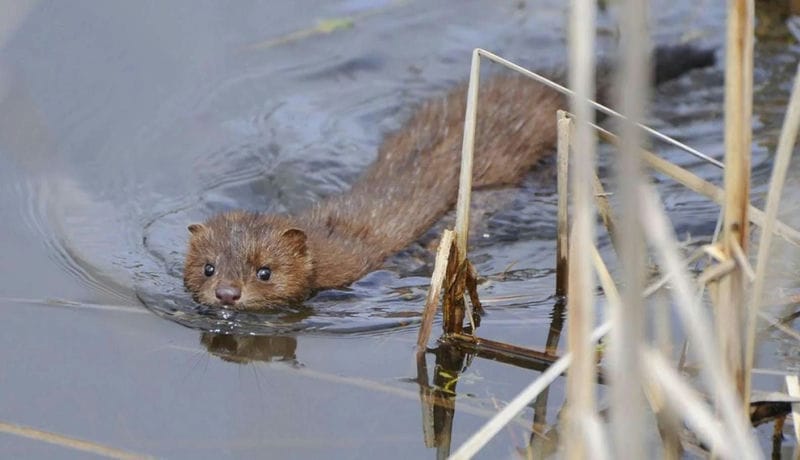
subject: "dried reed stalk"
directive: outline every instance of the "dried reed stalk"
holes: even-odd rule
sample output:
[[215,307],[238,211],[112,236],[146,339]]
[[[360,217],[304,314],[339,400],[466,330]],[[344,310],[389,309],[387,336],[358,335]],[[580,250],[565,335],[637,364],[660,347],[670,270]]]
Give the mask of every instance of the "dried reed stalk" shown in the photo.
[[571,129],[571,121],[564,111],[560,110],[557,113],[557,128],[558,132],[557,143],[557,190],[558,198],[557,221],[556,262],[556,296],[563,296],[567,295],[568,263],[568,244],[569,236],[568,213],[568,196],[569,140]]
[[[725,189],[724,216],[721,241],[726,257],[733,258],[735,244],[746,250],[748,244],[749,228],[748,212],[749,208],[751,150],[752,62],[754,22],[754,6],[752,0],[728,0],[728,9],[725,78],[725,159],[724,182]],[[715,296],[717,334],[722,346],[723,359],[728,373],[733,379],[744,404],[749,404],[749,395],[745,395],[744,357],[745,319],[745,279],[741,270],[736,270],[719,281]]]
[[[573,145],[575,154],[582,155],[572,175],[574,220],[567,245],[560,238],[567,233],[566,203],[562,204],[563,194],[559,193],[559,262],[569,249],[570,334],[570,352],[558,360],[456,451],[451,458],[469,458],[547,386],[576,359],[568,374],[567,391],[570,408],[567,424],[567,457],[578,457],[588,452],[586,448],[602,445],[604,441],[591,438],[598,433],[593,391],[596,372],[585,373],[586,357],[589,365],[594,366],[594,341],[611,329],[609,321],[596,329],[589,340],[585,341],[592,316],[592,289],[591,254],[610,303],[621,312],[614,284],[592,242],[593,218],[589,185],[594,168],[594,145],[586,134],[592,122],[589,104],[613,116],[618,113],[587,100],[592,91],[592,76],[591,29],[581,29],[574,24],[594,24],[594,7],[588,2],[575,0],[572,13],[571,86],[577,89],[574,100],[577,126]],[[663,281],[671,282],[681,318],[692,342],[697,346],[703,378],[716,399],[721,423],[718,430],[711,413],[698,398],[691,400],[697,403],[702,415],[690,414],[701,436],[722,435],[727,445],[716,452],[726,455],[732,452],[747,457],[757,457],[759,452],[737,405],[734,391],[729,385],[716,344],[708,335],[709,323],[678,255],[678,245],[655,193],[642,179],[631,185],[632,195],[640,197],[632,200],[634,209],[638,208],[641,220],[666,272]],[[719,203],[726,199],[722,190],[681,168],[640,149],[637,142],[632,141],[623,148],[624,152],[644,152],[640,157],[649,165]],[[568,155],[566,138],[570,121],[560,112],[559,117],[559,192],[563,190],[568,171],[562,164]],[[476,57],[484,56],[567,94],[571,92],[491,53],[478,49],[473,53],[473,71],[477,72]],[[800,243],[800,232],[778,222],[775,232],[796,244]],[[764,214],[750,206],[745,194],[743,215],[758,224],[765,221]],[[714,164],[719,162],[656,132],[656,136]],[[652,131],[635,121],[641,117],[641,111],[626,126],[632,130],[637,128]],[[660,358],[679,386],[690,387]],[[680,398],[671,405],[670,410],[682,410],[689,399]],[[734,260],[730,259],[720,265],[736,271]],[[626,130],[625,140],[636,139],[637,134]],[[635,338],[629,344],[642,344],[643,340]],[[657,288],[652,286],[645,291],[651,295]],[[626,153],[625,160],[639,155]],[[642,291],[631,288],[630,292],[640,295]],[[574,423],[577,414],[584,421]],[[750,105],[744,105],[745,112],[750,113]],[[634,365],[642,365],[639,356]],[[743,86],[751,85],[745,77]],[[628,111],[636,115],[637,107]],[[609,132],[607,137],[617,140]],[[631,439],[628,431],[626,441]]]
[[575,118],[574,136],[570,144],[576,153],[571,183],[573,206],[573,226],[569,243],[568,318],[568,348],[575,358],[567,374],[566,391],[567,396],[566,423],[566,435],[562,443],[567,459],[583,459],[590,452],[585,444],[580,420],[596,416],[596,406],[594,385],[596,370],[594,343],[590,340],[591,330],[594,320],[594,282],[591,264],[591,250],[594,238],[594,215],[591,185],[595,169],[596,138],[592,134],[590,123],[594,123],[594,113],[588,100],[595,98],[595,62],[594,41],[596,10],[596,0],[573,0],[570,15],[569,44],[569,82],[575,93],[570,102]]
[[643,140],[641,131],[637,125],[645,118],[645,104],[649,97],[650,61],[649,35],[647,31],[647,2],[640,0],[624,0],[621,6],[626,11],[620,17],[622,64],[617,72],[616,81],[618,104],[624,116],[621,125],[622,141],[616,157],[616,178],[622,210],[619,251],[622,281],[621,303],[609,303],[612,328],[609,344],[610,426],[615,458],[644,458],[644,397],[641,386],[643,381],[639,353],[644,344],[645,321],[642,294],[645,282],[645,244],[643,232],[637,214],[641,204],[640,190],[645,182],[639,150]]
[[[464,295],[468,285],[472,287],[469,293],[473,301],[477,301],[476,289],[474,289],[475,277],[467,258],[470,204],[472,187],[472,176],[477,110],[480,70],[480,54],[476,48],[472,54],[470,77],[468,87],[464,126],[458,195],[456,207],[456,219],[454,232],[455,248],[445,272],[446,287],[443,302],[444,331],[448,333],[461,333],[466,309],[474,333],[474,326],[472,310],[467,307]],[[475,308],[480,311],[480,304],[475,304]]]
[[417,353],[424,353],[429,339],[444,280],[445,273],[447,268],[453,242],[453,232],[446,229],[443,233],[439,244],[430,286],[427,295],[417,342]]
[[458,252],[457,260],[460,261],[466,258],[469,224],[470,203],[472,186],[472,176],[475,132],[476,128],[479,81],[480,75],[480,56],[477,49],[472,54],[470,77],[468,86],[464,130],[462,145],[462,150],[458,198],[456,209],[455,236],[455,241]]
[[[452,455],[449,459],[465,459],[472,458],[484,445],[519,413],[544,391],[562,373],[568,369],[572,361],[573,354],[569,352],[554,362],[537,379],[524,389],[498,413],[488,421],[475,433]],[[595,246],[593,244],[591,253],[593,263],[609,303],[619,302],[619,294],[606,266]],[[610,321],[607,321],[593,330],[590,337],[590,343],[594,344],[609,332],[611,325]],[[586,426],[580,425],[580,433],[583,437],[586,433]],[[595,382],[590,382],[587,387],[593,390]]]
[[760,454],[741,407],[737,402],[735,391],[720,359],[721,355],[719,345],[708,334],[712,330],[711,322],[707,317],[679,255],[679,249],[676,238],[658,198],[656,191],[650,185],[645,185],[641,191],[643,202],[639,214],[649,242],[654,247],[659,264],[670,276],[671,291],[675,300],[674,304],[688,335],[688,339],[694,344],[700,363],[701,375],[711,394],[715,397],[722,422],[724,423],[728,441],[738,453],[746,458],[758,458]]
[[[450,458],[455,459],[467,459],[473,456],[496,434],[550,385],[559,375],[567,370],[571,364],[573,355],[568,352],[556,361],[532,383],[524,389],[498,413],[467,440]],[[594,266],[609,303],[619,302],[619,293],[597,249],[593,246],[592,255]],[[611,329],[611,321],[606,321],[592,331],[590,341],[594,344],[608,333]],[[651,294],[656,291],[655,287],[663,283],[659,281],[647,289]],[[669,279],[668,275],[665,279]]]

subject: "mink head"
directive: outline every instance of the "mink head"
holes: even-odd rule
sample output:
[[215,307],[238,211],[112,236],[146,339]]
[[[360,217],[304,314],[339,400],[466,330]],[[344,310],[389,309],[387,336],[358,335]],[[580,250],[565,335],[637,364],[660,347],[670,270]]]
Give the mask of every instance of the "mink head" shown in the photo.
[[288,219],[278,216],[267,216],[237,211],[216,215],[203,224],[193,224],[188,227],[191,234],[184,269],[184,283],[194,300],[205,305],[241,310],[253,310],[290,305],[304,300],[311,294],[313,265],[308,249],[305,232],[292,226]]

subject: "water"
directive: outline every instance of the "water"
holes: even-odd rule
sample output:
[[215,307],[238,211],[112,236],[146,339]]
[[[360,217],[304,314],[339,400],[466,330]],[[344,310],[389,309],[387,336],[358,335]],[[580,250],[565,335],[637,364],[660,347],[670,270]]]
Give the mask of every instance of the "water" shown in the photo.
[[[467,78],[470,50],[478,45],[540,70],[564,65],[566,16],[563,1],[497,2],[487,1],[395,2],[333,1],[123,4],[95,1],[19,3],[0,35],[0,260],[0,304],[3,314],[0,420],[159,457],[273,457],[422,458],[436,455],[424,441],[413,344],[433,258],[420,243],[346,290],[324,293],[303,308],[270,315],[231,315],[195,308],[179,282],[189,223],[231,207],[275,211],[296,210],[344,189],[372,159],[384,134],[401,126],[413,105]],[[471,258],[487,280],[480,288],[490,310],[480,330],[485,337],[542,348],[550,326],[554,281],[555,187],[552,163],[545,163],[517,189],[482,194]],[[722,155],[722,66],[718,65],[660,87],[651,125],[715,157]],[[761,200],[798,50],[792,47],[759,45],[753,199]],[[509,400],[537,373],[475,358],[458,383],[452,446],[457,446],[496,410],[495,402]],[[666,44],[702,31],[702,44],[719,48],[724,27],[720,5],[680,1],[653,8],[655,41]],[[711,235],[718,207],[666,179],[658,185],[680,235]],[[0,433],[1,456],[73,457],[73,451]],[[776,332],[766,339],[761,366],[797,369],[793,344]],[[530,413],[487,446],[486,457],[504,457],[527,443]],[[663,149],[661,154],[718,184],[721,171],[674,150]],[[299,36],[295,32],[314,28],[323,19],[336,19],[333,33]],[[601,14],[601,50],[613,44],[612,19]],[[550,392],[550,423],[563,398],[560,384]],[[613,259],[608,240],[601,235],[603,253]],[[440,357],[440,363],[460,364],[459,359]],[[779,382],[766,379],[763,386],[778,388]]]

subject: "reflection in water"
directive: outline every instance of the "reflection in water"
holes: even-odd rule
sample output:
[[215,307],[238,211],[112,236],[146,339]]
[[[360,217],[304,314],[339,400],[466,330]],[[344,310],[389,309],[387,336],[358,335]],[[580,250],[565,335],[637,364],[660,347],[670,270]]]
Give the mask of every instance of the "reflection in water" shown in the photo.
[[297,341],[295,337],[287,336],[264,336],[242,335],[230,335],[204,332],[201,336],[201,344],[205,346],[209,353],[220,358],[225,361],[241,364],[248,364],[254,362],[289,361],[295,362],[296,358]]
[[[450,334],[440,339],[438,348],[417,352],[417,382],[420,388],[425,446],[437,449],[437,458],[444,459],[450,455],[453,424],[456,408],[457,387],[458,380],[471,364],[474,357],[486,359],[540,372],[546,370],[558,357],[556,353],[565,317],[565,297],[558,296],[553,306],[549,333],[546,342],[545,353],[534,350],[463,334]],[[518,454],[530,458],[544,458],[554,453],[558,445],[558,425],[548,426],[547,421],[548,395],[551,388],[547,387],[533,403],[534,412],[530,438],[526,446],[518,449]],[[431,353],[436,357],[433,375],[433,386],[429,382],[426,353]]]
[[[529,443],[529,453],[542,453],[554,450],[558,442],[557,432],[554,428],[548,432],[547,417],[547,412],[550,389],[550,385],[536,397],[533,403],[534,409],[534,414],[532,426],[532,430]],[[546,342],[545,352],[549,354],[556,354],[565,319],[566,298],[562,296],[558,296],[551,312],[551,322]]]
[[443,459],[449,456],[451,448],[452,425],[455,412],[456,387],[460,374],[466,369],[465,364],[471,362],[471,356],[450,344],[442,344],[432,351],[436,358],[433,376],[433,386],[429,384],[426,356],[422,353],[417,355],[417,361],[418,373],[417,380],[420,387],[420,397],[423,413],[423,429],[426,448],[437,448],[437,459]]
[[[385,270],[379,270],[366,276],[346,289],[324,291],[305,304],[251,312],[229,310],[199,305],[192,301],[180,281],[180,270],[165,277],[156,274],[137,278],[136,296],[149,309],[156,314],[188,327],[205,331],[236,334],[279,335],[301,332],[320,332],[340,334],[371,332],[407,327],[418,322],[420,314],[417,300],[424,298],[427,280],[412,278],[404,280],[397,275]],[[391,283],[404,283],[401,288]]]

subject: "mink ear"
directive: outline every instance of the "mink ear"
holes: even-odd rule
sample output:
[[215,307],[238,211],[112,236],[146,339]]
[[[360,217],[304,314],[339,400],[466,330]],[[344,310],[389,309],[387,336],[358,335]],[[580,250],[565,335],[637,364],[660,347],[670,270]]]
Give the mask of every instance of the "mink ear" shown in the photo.
[[204,230],[205,230],[205,226],[203,224],[199,224],[195,223],[196,224],[191,224],[187,227],[189,231],[192,235],[196,235],[200,233]]
[[296,254],[298,256],[304,256],[307,252],[307,247],[306,243],[307,239],[306,234],[301,230],[297,228],[291,228],[286,230],[281,234],[281,238],[289,243],[289,244]]

